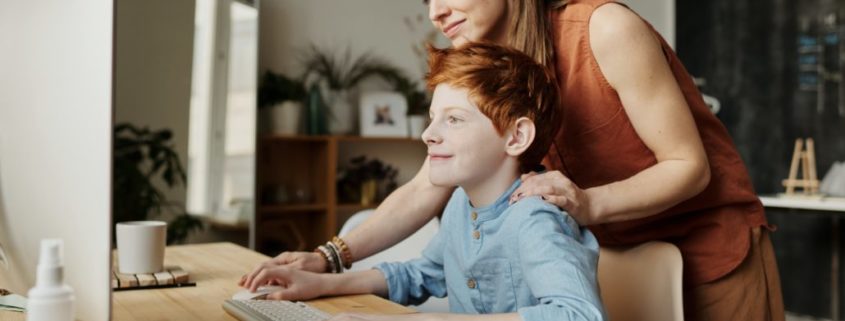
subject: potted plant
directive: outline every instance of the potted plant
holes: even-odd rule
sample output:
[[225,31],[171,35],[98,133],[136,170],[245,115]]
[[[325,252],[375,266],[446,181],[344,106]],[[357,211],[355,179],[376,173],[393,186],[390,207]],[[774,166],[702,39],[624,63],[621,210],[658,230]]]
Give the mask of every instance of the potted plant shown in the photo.
[[307,92],[302,82],[268,70],[264,74],[260,83],[258,96],[259,116],[260,121],[259,124],[260,131],[291,135],[297,134],[301,132],[302,123],[303,103],[307,96]]
[[[168,222],[167,244],[180,243],[186,239],[189,233],[203,228],[202,221],[186,213],[183,205],[166,199],[162,191],[157,187],[155,182],[163,181],[169,189],[186,183],[186,175],[179,157],[171,143],[172,133],[167,129],[152,131],[145,127],[140,129],[128,123],[116,124],[114,129],[113,180],[113,201],[112,208],[114,223],[144,220],[158,217]],[[163,217],[166,213],[170,213],[170,217]]]
[[337,189],[339,193],[339,198],[341,202],[358,202],[366,206],[372,205],[382,199],[397,187],[396,177],[399,172],[393,167],[388,165],[377,159],[372,159],[368,160],[365,156],[359,156],[350,160],[350,163],[340,169]]
[[377,56],[366,53],[353,59],[348,47],[341,57],[329,53],[325,50],[312,45],[304,56],[305,71],[302,77],[306,83],[318,84],[323,94],[322,100],[327,104],[329,114],[328,131],[333,134],[349,134],[355,132],[358,119],[357,105],[352,103],[351,91],[355,89],[361,81],[369,77],[379,75],[380,70],[398,70],[390,64]]

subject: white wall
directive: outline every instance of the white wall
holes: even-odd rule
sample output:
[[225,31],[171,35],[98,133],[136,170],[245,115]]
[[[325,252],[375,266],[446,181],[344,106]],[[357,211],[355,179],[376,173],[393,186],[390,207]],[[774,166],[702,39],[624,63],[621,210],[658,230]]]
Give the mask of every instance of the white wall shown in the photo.
[[[298,76],[303,71],[300,58],[303,52],[312,44],[341,54],[348,47],[354,56],[367,52],[383,57],[404,70],[409,77],[422,83],[428,57],[416,55],[411,46],[419,46],[427,39],[434,29],[428,17],[428,7],[420,1],[394,0],[360,0],[350,1],[328,0],[266,0],[260,2],[259,57],[259,71],[268,69],[291,76]],[[398,152],[384,149],[384,144],[366,148],[349,148],[342,150],[341,163],[347,158],[364,154],[384,160],[400,169],[398,180],[402,182],[409,180],[418,170],[424,156],[418,148],[409,147]],[[439,33],[434,33],[436,44],[441,47],[448,46],[448,41]],[[364,84],[365,90],[377,84]]]
[[676,11],[675,0],[621,0],[626,3],[646,20],[653,25],[658,32],[663,36],[672,48],[675,48],[676,32]]
[[0,270],[0,274],[8,273],[10,278],[20,278],[25,288],[32,286],[40,238],[62,238],[65,242],[65,275],[68,282],[76,291],[78,320],[107,320],[109,314],[110,228],[111,102],[113,1],[107,0],[88,0],[66,1],[57,0],[29,1],[2,0],[0,4],[0,98],[0,240],[16,262],[10,271]]
[[[260,3],[260,29],[259,70],[270,69],[292,75],[298,75],[302,70],[298,58],[301,51],[307,48],[312,43],[325,48],[333,48],[340,54],[348,45],[354,55],[368,51],[388,59],[406,71],[410,77],[421,79],[423,72],[421,64],[427,57],[417,57],[410,47],[424,40],[433,27],[427,16],[427,6],[420,1],[394,0],[360,0],[350,1],[328,0],[267,0]],[[417,31],[411,31],[404,21],[408,18]]]
[[[117,0],[115,22],[115,123],[129,122],[139,127],[148,126],[153,130],[168,128],[173,132],[173,144],[182,161],[183,167],[187,169],[189,125],[194,25],[194,0]],[[186,194],[184,185],[171,190],[162,182],[157,182],[168,199],[185,204]]]

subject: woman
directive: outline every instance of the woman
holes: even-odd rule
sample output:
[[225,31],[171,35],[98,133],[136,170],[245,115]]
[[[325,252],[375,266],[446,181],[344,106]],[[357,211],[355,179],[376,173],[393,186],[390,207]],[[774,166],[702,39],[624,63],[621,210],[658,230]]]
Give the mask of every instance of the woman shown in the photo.
[[[547,172],[526,174],[523,185],[512,194],[512,201],[537,194],[566,211],[582,225],[589,226],[603,246],[633,245],[653,240],[669,241],[680,247],[684,260],[685,313],[687,320],[784,320],[777,266],[768,236],[769,231],[762,205],[754,193],[748,174],[725,128],[706,107],[686,70],[662,38],[641,18],[624,6],[609,0],[534,1],[530,0],[429,0],[430,21],[456,46],[472,41],[486,40],[515,47],[549,67],[556,67],[561,96],[562,126],[546,158]],[[342,239],[347,262],[367,257],[400,241],[440,212],[453,189],[433,186],[428,180],[428,160],[414,179],[390,195],[369,219]],[[241,282],[254,278],[265,266],[284,265],[314,271],[326,271],[327,263],[318,253],[286,252],[258,267]]]

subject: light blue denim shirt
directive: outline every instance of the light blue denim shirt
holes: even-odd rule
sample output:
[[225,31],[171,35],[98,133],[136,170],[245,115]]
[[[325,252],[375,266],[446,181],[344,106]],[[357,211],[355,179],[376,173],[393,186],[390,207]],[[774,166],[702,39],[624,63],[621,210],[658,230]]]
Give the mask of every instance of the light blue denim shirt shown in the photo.
[[464,190],[457,188],[446,206],[439,231],[423,252],[421,258],[401,263],[383,263],[376,266],[385,276],[388,286],[390,300],[402,304],[420,304],[432,296],[441,297],[447,296],[451,312],[479,314],[517,312],[524,321],[557,320],[605,320],[606,316],[600,298],[596,277],[599,245],[592,233],[581,227],[566,213],[536,197],[525,198],[512,205],[508,204],[509,196],[522,182],[518,180],[491,205],[481,208],[472,207]]

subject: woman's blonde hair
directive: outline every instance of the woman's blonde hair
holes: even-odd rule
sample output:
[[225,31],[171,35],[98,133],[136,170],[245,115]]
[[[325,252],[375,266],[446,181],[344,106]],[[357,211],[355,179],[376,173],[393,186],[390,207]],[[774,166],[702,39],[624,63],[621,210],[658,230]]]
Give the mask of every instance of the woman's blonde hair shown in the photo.
[[507,0],[511,11],[508,32],[508,45],[523,52],[545,66],[553,67],[554,63],[554,51],[551,13],[562,8],[567,4],[568,0]]

